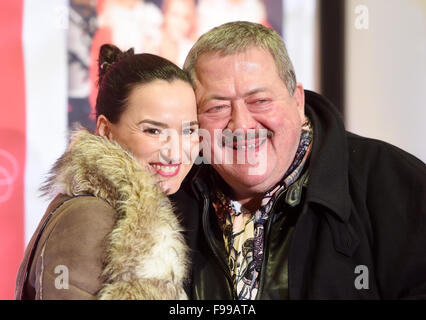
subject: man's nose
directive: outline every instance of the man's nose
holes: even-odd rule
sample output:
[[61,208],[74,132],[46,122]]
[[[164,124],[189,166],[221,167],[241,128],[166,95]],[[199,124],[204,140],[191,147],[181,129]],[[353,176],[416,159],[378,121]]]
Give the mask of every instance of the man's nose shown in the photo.
[[233,132],[238,129],[245,131],[248,129],[252,129],[256,128],[256,122],[249,110],[247,108],[246,103],[242,101],[232,102],[232,107],[231,118],[228,124],[227,128],[233,131]]

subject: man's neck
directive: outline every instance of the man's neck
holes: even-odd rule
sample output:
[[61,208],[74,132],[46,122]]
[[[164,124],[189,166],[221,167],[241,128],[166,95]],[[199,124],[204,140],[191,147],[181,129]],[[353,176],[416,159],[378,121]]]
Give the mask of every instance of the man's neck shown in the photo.
[[234,194],[231,198],[236,201],[237,201],[246,209],[250,211],[254,211],[260,208],[261,204],[264,194],[248,195],[243,196],[241,195],[239,196]]

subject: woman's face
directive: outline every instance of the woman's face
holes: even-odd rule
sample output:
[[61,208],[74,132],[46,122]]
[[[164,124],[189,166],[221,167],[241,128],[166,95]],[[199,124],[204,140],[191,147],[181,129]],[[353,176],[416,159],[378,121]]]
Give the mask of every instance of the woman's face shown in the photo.
[[98,130],[99,134],[115,140],[126,149],[132,153],[143,167],[147,167],[156,179],[159,185],[166,194],[173,194],[178,190],[183,180],[189,171],[198,152],[198,126],[195,97],[192,87],[188,83],[181,80],[174,80],[170,83],[163,80],[155,80],[155,81],[135,87],[131,92],[128,99],[127,107],[116,124],[112,124],[101,115],[98,120]]

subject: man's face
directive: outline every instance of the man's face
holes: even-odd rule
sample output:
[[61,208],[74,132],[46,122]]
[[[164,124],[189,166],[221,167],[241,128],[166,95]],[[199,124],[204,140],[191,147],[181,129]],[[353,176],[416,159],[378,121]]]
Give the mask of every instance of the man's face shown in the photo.
[[[245,197],[265,192],[280,180],[293,161],[300,140],[301,128],[304,118],[304,93],[302,87],[299,83],[292,97],[289,93],[287,87],[279,76],[272,55],[268,52],[259,48],[251,48],[244,52],[226,56],[219,53],[210,53],[201,55],[196,65],[196,96],[198,108],[198,117],[201,128],[209,131],[212,141],[208,144],[212,157],[212,164],[215,169],[234,191],[236,197]],[[247,137],[237,142],[224,143],[222,139],[212,139],[218,130],[222,132],[227,129],[236,132],[242,133],[268,131],[268,137]],[[247,160],[248,152],[258,160],[257,166],[252,162],[246,161],[242,163],[238,160],[238,153],[246,153],[245,158]],[[233,163],[225,164],[224,157],[233,156]],[[252,170],[257,167],[262,170]]]

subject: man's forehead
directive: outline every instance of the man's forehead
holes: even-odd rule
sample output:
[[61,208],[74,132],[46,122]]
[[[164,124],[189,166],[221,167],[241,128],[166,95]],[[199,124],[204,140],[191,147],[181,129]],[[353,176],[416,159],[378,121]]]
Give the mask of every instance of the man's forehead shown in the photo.
[[244,91],[252,90],[266,86],[272,81],[276,81],[279,74],[273,59],[268,60],[268,57],[263,56],[263,52],[258,52],[254,54],[252,52],[245,55],[227,55],[209,54],[199,59],[194,80],[195,88],[196,92],[200,90],[209,89],[225,89],[228,87],[239,86],[244,86]]
[[[270,53],[262,48],[257,47],[253,47],[241,52],[229,53],[224,53],[223,51],[207,52],[203,53],[199,56],[195,65],[195,73],[198,78],[206,75],[205,72],[217,74],[216,73],[220,74],[225,71],[232,70],[238,72],[245,72],[262,68],[272,68],[276,69],[275,61]],[[217,69],[219,68],[226,65],[226,69]],[[218,67],[217,63],[221,63]]]

